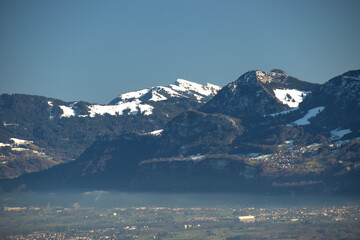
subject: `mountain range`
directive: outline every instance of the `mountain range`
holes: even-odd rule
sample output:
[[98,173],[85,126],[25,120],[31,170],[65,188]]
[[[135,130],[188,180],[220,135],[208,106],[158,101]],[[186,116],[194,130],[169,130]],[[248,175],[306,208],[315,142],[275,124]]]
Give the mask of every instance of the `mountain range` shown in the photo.
[[56,99],[37,96],[18,94],[1,94],[0,99],[0,162],[0,179],[13,178],[25,173],[42,170],[55,165],[73,160],[77,157],[98,138],[109,138],[131,132],[145,133],[160,129],[173,117],[184,111],[198,108],[216,94],[220,87],[210,84],[202,85],[189,81],[178,79],[175,83],[165,86],[160,86],[122,94],[117,97],[107,105],[95,104],[84,102],[66,102]]
[[[208,98],[192,98],[198,105],[179,111],[163,123],[162,128],[158,123],[153,129],[122,132],[121,135],[99,138],[75,160],[37,173],[27,174],[16,179],[2,182],[3,188],[8,191],[21,189],[38,190],[59,188],[104,189],[111,189],[133,191],[229,191],[268,192],[272,193],[285,192],[359,193],[360,145],[360,70],[350,71],[334,78],[321,85],[306,82],[290,76],[281,70],[275,69],[269,72],[261,71],[249,71],[217,92],[211,90]],[[153,99],[162,99],[171,97],[170,93],[161,88],[152,88],[147,90],[119,97],[111,103],[115,104],[136,101],[146,104]],[[70,119],[91,119],[91,111],[86,118],[73,113]],[[150,107],[138,107],[138,111],[145,117]],[[202,88],[219,89],[211,85],[206,85]],[[75,104],[70,103],[67,107],[74,109]]]

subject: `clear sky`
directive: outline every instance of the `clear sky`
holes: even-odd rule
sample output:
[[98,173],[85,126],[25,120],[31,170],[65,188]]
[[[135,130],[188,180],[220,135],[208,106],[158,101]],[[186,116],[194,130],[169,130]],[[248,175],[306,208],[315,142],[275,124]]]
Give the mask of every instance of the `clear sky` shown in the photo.
[[97,103],[107,103],[123,92],[172,83],[178,78],[203,83],[209,82],[223,86],[234,80],[246,71],[255,69],[266,70],[277,68],[284,70],[291,75],[307,81],[322,83],[346,71],[360,68],[360,1],[342,0],[262,0],[237,1],[225,0],[168,0],[164,1],[152,0],[130,0],[126,1],[96,0],[0,0],[0,93],[25,93],[57,98],[67,101],[81,100]]

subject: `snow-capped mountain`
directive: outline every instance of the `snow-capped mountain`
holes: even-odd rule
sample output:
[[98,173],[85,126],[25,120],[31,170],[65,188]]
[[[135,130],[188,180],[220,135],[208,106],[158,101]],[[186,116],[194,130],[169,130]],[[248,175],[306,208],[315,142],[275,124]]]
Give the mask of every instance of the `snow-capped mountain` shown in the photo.
[[[161,108],[162,103],[172,101],[173,103],[181,101],[189,101],[196,104],[195,108],[206,102],[218,93],[221,87],[208,83],[204,85],[182,79],[178,79],[175,83],[167,86],[158,86],[146,89],[124,93],[113,100],[107,105],[95,104],[87,106],[87,110],[79,112],[77,111],[78,103],[74,102],[67,105],[63,105],[59,106],[63,112],[60,116],[60,118],[65,117],[94,117],[97,115],[102,115],[107,114],[115,116],[120,115],[135,115],[139,114],[147,116],[153,114],[154,110],[157,106]],[[52,102],[49,102],[49,106],[51,106]]]
[[120,104],[133,101],[137,99],[143,100],[151,102],[155,102],[168,100],[171,98],[187,98],[195,100],[201,103],[207,102],[211,97],[215,96],[222,87],[208,83],[206,85],[202,85],[197,83],[181,79],[177,79],[174,83],[167,86],[159,86],[153,87],[149,89],[145,89],[137,91],[125,93],[114,99],[110,104]]
[[[0,96],[0,155],[6,151],[6,158],[13,160],[4,162],[0,166],[0,178],[13,177],[26,172],[40,170],[53,165],[75,159],[93,142],[100,137],[107,138],[131,132],[146,133],[163,128],[166,123],[181,112],[198,108],[215,95],[220,87],[210,84],[203,85],[180,79],[173,84],[166,86],[160,86],[122,94],[107,105],[86,103],[82,101],[69,103],[56,99],[36,96],[17,94],[4,94]],[[34,154],[33,148],[22,152],[3,149],[11,144],[11,138],[27,139],[34,142],[39,151],[45,155]],[[26,154],[31,156],[35,167],[28,167],[29,161],[23,159]],[[2,174],[2,169],[6,169],[7,174]]]
[[[161,127],[135,134],[124,134],[110,138],[100,138],[74,161],[37,173],[21,177],[4,185],[4,189],[13,189],[25,185],[30,189],[76,188],[99,189],[112,189],[138,191],[258,191],[272,193],[284,192],[289,193],[306,192],[317,193],[346,192],[351,193],[360,189],[360,128],[358,84],[359,71],[348,72],[322,85],[307,83],[291,77],[279,69],[268,72],[252,71],[242,75],[239,79],[223,88],[217,95],[200,109],[182,112]],[[119,97],[116,103],[130,103],[135,100],[154,106],[153,115],[135,114],[125,114],[115,117],[110,115],[105,116],[117,119],[125,116],[133,121],[147,120],[141,124],[148,123],[153,120],[160,103],[181,99],[177,97],[167,100],[159,100],[168,97],[164,92],[154,94],[150,88],[142,91]],[[104,120],[105,115],[95,115],[95,117],[81,117],[59,118],[51,121],[60,124],[65,120],[81,120],[83,125],[90,124],[84,120],[99,119]],[[159,101],[149,101],[157,95]],[[8,121],[7,126],[19,123]],[[37,142],[30,138],[20,138],[27,140]],[[151,95],[145,99],[146,94]]]
[[220,113],[245,119],[264,116],[268,114],[272,114],[294,108],[298,106],[308,94],[316,89],[320,85],[302,81],[290,76],[283,71],[275,69],[269,72],[261,71],[250,71],[239,77],[236,81],[231,83],[226,86],[211,100],[202,107],[201,111],[212,113]]

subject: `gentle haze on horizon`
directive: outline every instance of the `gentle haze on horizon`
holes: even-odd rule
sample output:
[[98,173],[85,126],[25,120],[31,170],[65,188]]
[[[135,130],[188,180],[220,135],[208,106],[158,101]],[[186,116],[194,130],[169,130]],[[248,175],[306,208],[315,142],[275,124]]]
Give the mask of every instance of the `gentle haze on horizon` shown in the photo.
[[236,79],[245,72],[253,69],[268,70],[279,68],[291,75],[306,81],[321,83],[347,71],[360,68],[360,1],[354,0],[340,1],[327,0],[317,1],[260,0],[238,1],[189,0],[175,1],[124,1],[76,0],[53,1],[1,0],[0,8],[0,93],[24,93],[57,98],[67,101],[83,100],[88,102],[107,103],[122,93],[158,85],[167,85],[180,78],[204,84],[208,82],[223,86]]

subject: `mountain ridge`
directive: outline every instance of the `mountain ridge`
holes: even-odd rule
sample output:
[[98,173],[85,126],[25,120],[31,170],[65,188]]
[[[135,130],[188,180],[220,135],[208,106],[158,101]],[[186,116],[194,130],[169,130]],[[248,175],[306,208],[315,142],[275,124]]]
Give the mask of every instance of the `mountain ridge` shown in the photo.
[[[319,87],[319,85],[302,81],[290,76],[283,71],[279,70],[273,70],[273,72],[268,72],[253,70],[242,75],[235,81],[230,83],[220,90],[216,96],[199,109],[202,111],[212,113],[220,113],[242,118],[245,122],[251,122],[253,118],[258,118],[264,115],[284,111],[296,106],[288,105],[288,102],[296,102],[295,98],[298,100],[297,104],[301,102],[309,92],[313,91]],[[280,91],[277,94],[276,90]]]
[[[67,102],[57,99],[31,95],[17,94],[0,94],[0,162],[0,178],[12,178],[31,171],[38,171],[62,163],[71,161],[77,157],[98,138],[112,138],[118,135],[132,132],[147,133],[162,128],[172,118],[186,110],[196,109],[215,94],[220,87],[211,84],[203,85],[184,80],[180,80],[185,86],[173,84],[180,93],[173,97],[169,96],[161,101],[154,101],[138,98],[130,100],[121,104],[109,105],[91,104],[83,101]],[[32,141],[33,145],[25,145],[20,148],[14,145],[10,138],[17,138]]]
[[[261,107],[255,106],[247,108],[248,115],[257,117],[253,119],[230,110],[231,115],[224,114],[220,108],[207,112],[206,104],[196,111],[186,111],[167,122],[163,129],[151,134],[122,135],[111,139],[98,140],[75,161],[38,173],[31,174],[5,183],[4,189],[15,189],[21,186],[27,189],[71,188],[108,189],[135,191],[260,191],[272,193],[284,192],[331,193],[358,193],[360,186],[360,135],[358,123],[360,119],[359,112],[354,112],[352,99],[358,100],[358,94],[350,95],[348,100],[333,108],[331,106],[338,85],[328,94],[319,95],[325,90],[317,85],[310,85],[312,91],[298,106],[293,108],[277,99],[274,91],[288,78],[283,71],[275,70],[269,76],[277,75],[279,79],[268,81],[265,76],[262,81],[275,84],[266,89],[273,92],[267,92],[257,79],[246,77],[256,76],[256,72],[249,75],[244,74],[236,81],[227,85],[209,102],[222,100],[232,103],[242,103],[235,100],[231,90],[256,95],[261,89],[260,99],[270,99],[287,112],[258,111]],[[346,77],[358,78],[357,71],[348,75],[344,74],[334,78],[339,80],[342,87],[342,79],[347,82],[357,80]],[[235,84],[247,84],[252,81],[252,88],[238,89]],[[353,91],[356,84],[344,89],[343,95],[349,90]],[[254,101],[253,104],[269,104],[265,101]],[[330,86],[334,80],[330,80],[322,86]],[[224,98],[226,92],[232,100]],[[292,84],[302,84],[295,79]],[[318,102],[318,96],[325,101]]]

